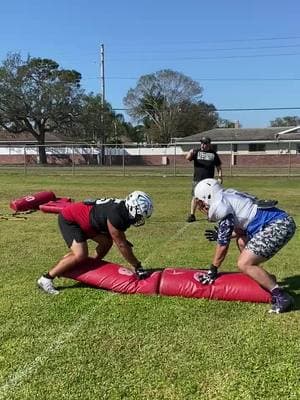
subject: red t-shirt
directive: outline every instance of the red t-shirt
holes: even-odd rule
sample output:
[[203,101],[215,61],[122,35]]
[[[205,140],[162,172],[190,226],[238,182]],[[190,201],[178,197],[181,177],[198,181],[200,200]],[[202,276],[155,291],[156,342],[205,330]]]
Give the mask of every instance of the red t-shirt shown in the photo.
[[109,199],[99,199],[97,205],[88,205],[81,202],[73,203],[63,209],[61,213],[64,218],[68,221],[78,224],[87,237],[91,238],[95,236],[99,233],[109,234],[107,224],[108,219],[112,225],[117,229],[124,232],[133,224],[134,220],[130,218],[129,213],[125,205],[124,200],[114,199],[107,198]]
[[62,216],[69,222],[73,222],[79,225],[83,232],[90,238],[97,235],[97,231],[91,226],[90,219],[90,212],[93,206],[91,205],[86,205],[81,202],[75,202],[77,203],[72,203],[64,208],[61,212]]

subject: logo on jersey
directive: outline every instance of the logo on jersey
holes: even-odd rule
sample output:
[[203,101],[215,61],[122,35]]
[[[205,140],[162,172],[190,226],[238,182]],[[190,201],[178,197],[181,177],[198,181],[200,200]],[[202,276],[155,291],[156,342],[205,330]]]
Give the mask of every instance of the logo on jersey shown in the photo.
[[197,160],[213,161],[215,157],[214,153],[208,152],[204,152],[198,151],[197,154]]

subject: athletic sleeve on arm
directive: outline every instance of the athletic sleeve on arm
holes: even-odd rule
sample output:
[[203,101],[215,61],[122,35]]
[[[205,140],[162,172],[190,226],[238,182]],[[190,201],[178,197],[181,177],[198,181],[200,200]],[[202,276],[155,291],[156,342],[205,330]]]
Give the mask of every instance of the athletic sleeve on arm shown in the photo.
[[215,153],[215,165],[218,167],[222,165],[220,164],[222,164],[220,159],[217,153]]
[[231,239],[232,234],[234,229],[234,218],[232,214],[230,214],[227,216],[219,222],[218,229],[218,234],[217,243],[220,245],[224,246],[229,244]]
[[125,231],[127,228],[124,223],[124,222],[120,216],[111,214],[108,217],[108,219],[113,226],[117,229],[121,231]]
[[110,213],[109,211],[107,218],[114,227],[119,230],[125,232],[126,230],[129,226],[125,219],[123,215],[120,214],[114,210],[113,209]]

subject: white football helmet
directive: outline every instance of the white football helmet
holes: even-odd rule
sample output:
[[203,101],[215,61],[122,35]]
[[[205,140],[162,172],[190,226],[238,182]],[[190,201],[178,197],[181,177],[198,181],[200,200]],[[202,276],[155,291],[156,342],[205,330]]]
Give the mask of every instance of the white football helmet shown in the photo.
[[127,208],[131,218],[135,220],[134,225],[139,227],[145,223],[145,219],[151,217],[153,210],[153,203],[149,195],[144,192],[140,191],[134,191],[127,196],[125,200],[126,209]]
[[209,178],[201,181],[197,184],[194,191],[195,197],[196,198],[202,201],[207,205],[210,206],[212,202],[223,189],[216,179]]

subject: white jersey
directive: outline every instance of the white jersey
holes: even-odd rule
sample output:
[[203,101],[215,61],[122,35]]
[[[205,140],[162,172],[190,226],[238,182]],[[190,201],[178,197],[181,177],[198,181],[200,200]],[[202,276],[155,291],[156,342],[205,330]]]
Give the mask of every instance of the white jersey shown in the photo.
[[212,199],[209,209],[208,214],[208,220],[212,222],[217,222],[225,218],[227,215],[232,214],[234,218],[234,223],[235,229],[237,228],[245,230],[250,222],[254,219],[258,208],[254,201],[256,197],[246,194],[248,193],[239,192],[232,189],[228,189],[226,190],[222,190],[218,192],[216,197]]

